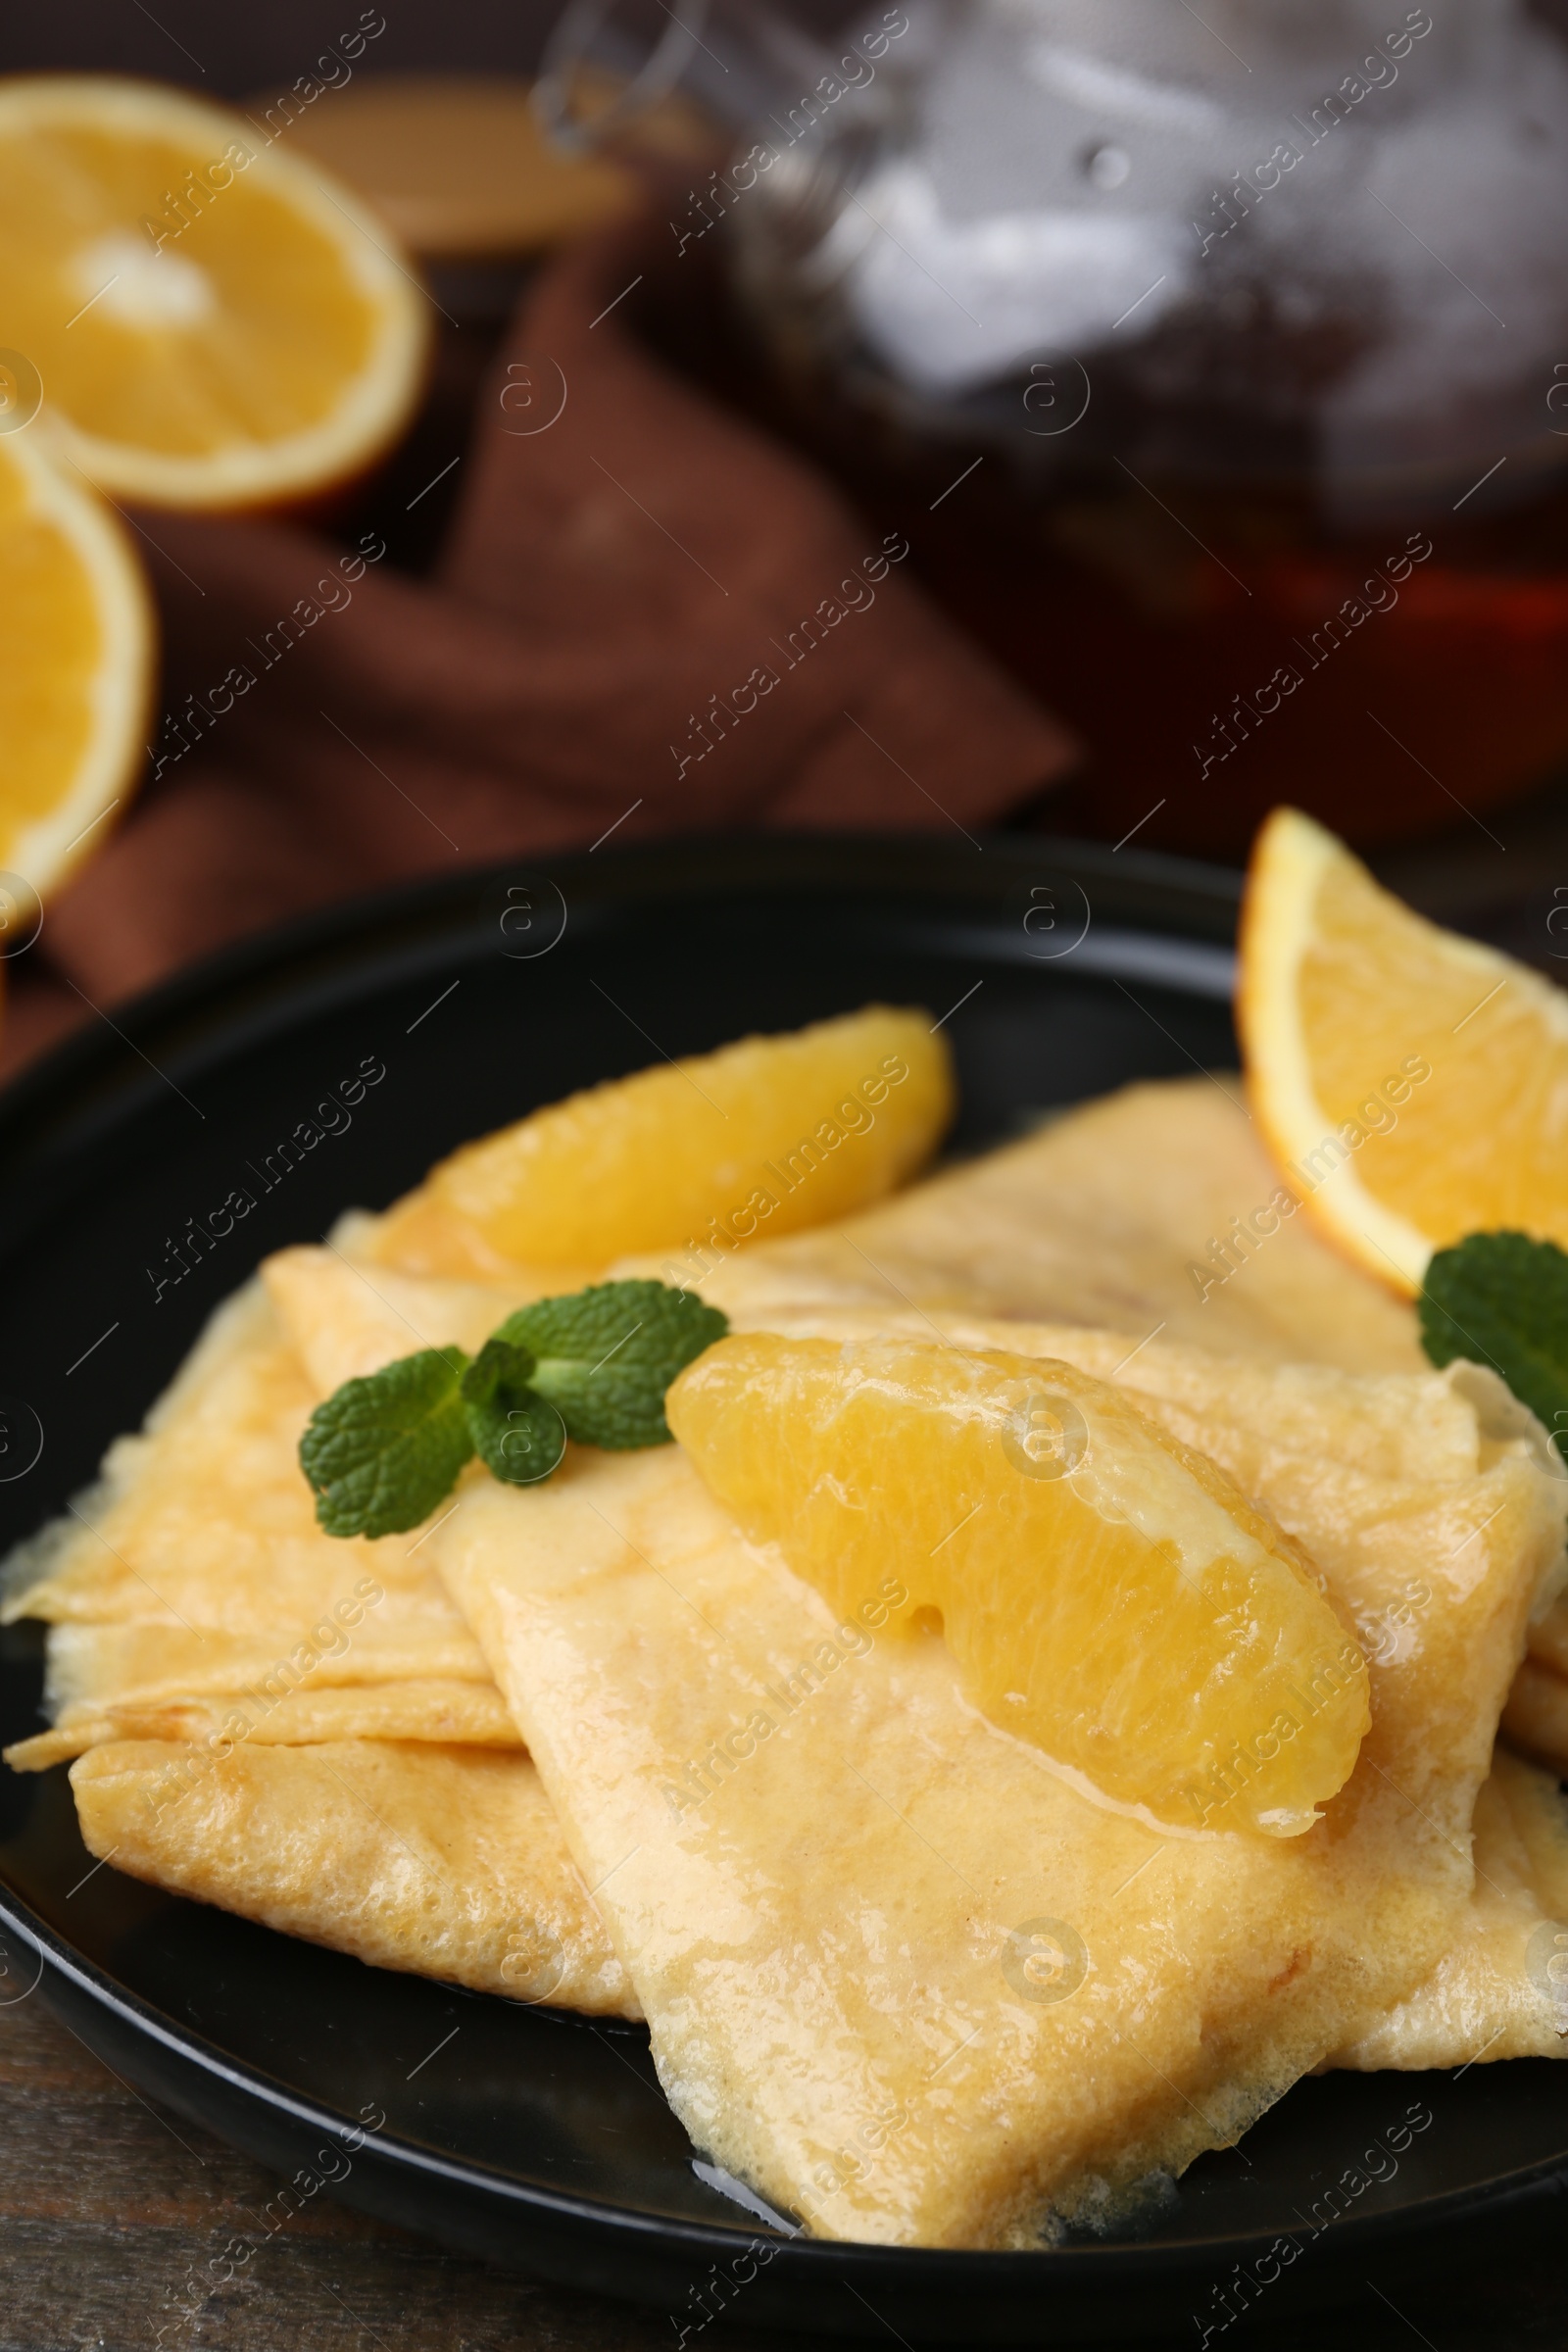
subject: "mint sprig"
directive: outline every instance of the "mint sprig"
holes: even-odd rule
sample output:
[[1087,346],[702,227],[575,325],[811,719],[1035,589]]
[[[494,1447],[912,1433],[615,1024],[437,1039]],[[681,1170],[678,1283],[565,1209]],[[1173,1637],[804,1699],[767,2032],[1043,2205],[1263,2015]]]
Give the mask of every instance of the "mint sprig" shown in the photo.
[[640,1448],[671,1442],[662,1399],[675,1375],[728,1330],[727,1317],[692,1295],[650,1279],[607,1284],[536,1302],[508,1318],[471,1361],[457,1348],[423,1350],[344,1384],[316,1409],[300,1445],[301,1468],[317,1495],[317,1521],[329,1535],[377,1537],[412,1529],[438,1507],[474,1452],[505,1483],[531,1484],[551,1475],[564,1456],[566,1441],[611,1449]]
[[1557,1245],[1511,1231],[1473,1233],[1456,1246],[1437,1251],[1430,1261],[1419,1305],[1422,1340],[1428,1357],[1440,1367],[1459,1357],[1482,1362],[1498,1372],[1517,1398],[1533,1410],[1558,1442],[1560,1450],[1568,1451],[1568,1256]]

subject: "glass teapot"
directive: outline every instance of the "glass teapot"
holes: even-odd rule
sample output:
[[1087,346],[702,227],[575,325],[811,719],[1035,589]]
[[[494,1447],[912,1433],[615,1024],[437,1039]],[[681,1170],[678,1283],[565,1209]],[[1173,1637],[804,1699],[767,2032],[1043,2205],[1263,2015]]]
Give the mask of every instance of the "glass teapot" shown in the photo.
[[[622,117],[679,79],[728,121],[740,144],[670,218],[676,251],[720,229],[736,297],[802,435],[877,504],[899,500],[929,586],[1086,735],[1097,823],[1129,823],[1162,794],[1173,811],[1148,837],[1232,850],[1262,806],[1296,797],[1370,841],[1508,797],[1568,755],[1568,11],[1561,0],[906,0],[872,13],[825,48],[751,0],[684,0],[614,111]],[[562,124],[572,59],[616,37],[603,0],[574,0],[558,27],[539,102]]]

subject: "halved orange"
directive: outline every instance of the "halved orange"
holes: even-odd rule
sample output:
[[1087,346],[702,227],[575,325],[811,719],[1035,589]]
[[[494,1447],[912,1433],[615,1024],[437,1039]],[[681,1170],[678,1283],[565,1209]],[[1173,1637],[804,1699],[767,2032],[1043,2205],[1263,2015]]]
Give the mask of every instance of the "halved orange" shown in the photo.
[[[128,800],[141,760],[152,682],[155,633],[150,596],[126,532],[99,499],[45,459],[30,428],[0,434],[0,872],[20,875],[43,899],[85,857],[101,846],[119,809]],[[0,916],[7,923],[27,917],[8,884]]]
[[1359,1264],[1403,1292],[1419,1292],[1432,1251],[1478,1230],[1514,1230],[1568,1246],[1568,994],[1500,952],[1437,927],[1386,892],[1336,837],[1297,810],[1277,809],[1255,844],[1243,911],[1238,1017],[1253,1111],[1290,1187],[1324,1230]]
[[248,118],[157,84],[93,76],[26,76],[0,82],[0,335],[42,378],[41,424],[60,453],[111,495],[177,508],[228,509],[274,504],[316,492],[360,472],[405,426],[421,383],[428,330],[426,302],[385,226],[321,169],[283,155]]

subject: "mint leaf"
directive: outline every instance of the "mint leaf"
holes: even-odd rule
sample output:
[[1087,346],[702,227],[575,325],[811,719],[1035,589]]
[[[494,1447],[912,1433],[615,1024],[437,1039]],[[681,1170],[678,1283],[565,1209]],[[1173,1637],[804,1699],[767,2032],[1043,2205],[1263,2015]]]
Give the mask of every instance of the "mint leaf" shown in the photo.
[[503,1392],[483,1406],[467,1406],[467,1420],[476,1450],[496,1478],[506,1483],[527,1485],[548,1478],[558,1466],[565,1451],[566,1432],[561,1414],[545,1400],[521,1391],[509,1405]]
[[536,1363],[530,1349],[498,1335],[489,1339],[463,1378],[462,1392],[468,1427],[476,1450],[495,1476],[506,1483],[531,1484],[548,1477],[561,1462],[567,1437],[561,1414],[528,1386]]
[[460,1349],[425,1349],[344,1384],[313,1413],[298,1450],[303,1472],[317,1495],[317,1520],[328,1535],[379,1537],[416,1527],[448,1494],[475,1446],[459,1388],[468,1363]]
[[461,1391],[465,1404],[479,1407],[491,1402],[500,1390],[522,1391],[527,1389],[535,1368],[533,1355],[527,1348],[498,1333],[490,1338],[463,1375]]
[[1536,1241],[1519,1232],[1473,1233],[1456,1246],[1436,1252],[1429,1265],[1420,1304],[1422,1340],[1427,1353],[1436,1366],[1463,1357],[1493,1366],[1568,1452],[1568,1255],[1553,1243]]
[[663,1408],[664,1394],[677,1373],[728,1330],[727,1317],[693,1295],[654,1280],[626,1280],[592,1287],[576,1294],[540,1300],[511,1316],[495,1336],[529,1352],[535,1360],[529,1385],[535,1395],[556,1406],[573,1442],[614,1450],[650,1446],[671,1442]]

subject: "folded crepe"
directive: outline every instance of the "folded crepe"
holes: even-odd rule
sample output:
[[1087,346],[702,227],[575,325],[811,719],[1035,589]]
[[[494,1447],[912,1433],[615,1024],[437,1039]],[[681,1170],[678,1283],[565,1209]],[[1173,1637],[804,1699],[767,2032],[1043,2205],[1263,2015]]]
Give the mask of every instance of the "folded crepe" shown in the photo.
[[[1238,2134],[1299,2076],[1353,2042],[1435,1969],[1458,1933],[1473,1891],[1470,1826],[1529,1612],[1561,1557],[1564,1493],[1499,1384],[1472,1374],[1355,1376],[1234,1365],[1167,1349],[1171,1427],[1198,1428],[1315,1556],[1352,1616],[1376,1615],[1420,1573],[1433,1591],[1411,1654],[1372,1668],[1373,1723],[1353,1775],[1313,1831],[1292,1840],[1174,1836],[1092,1796],[968,1707],[940,1639],[888,1635],[862,1649],[773,1550],[742,1542],[680,1450],[572,1457],[545,1487],[515,1490],[471,1473],[430,1544],[489,1658],[647,2016],[662,2087],[699,2147],[823,2235],[928,2246],[1027,2245],[1054,2221],[1085,2220]],[[1011,1347],[1109,1372],[1120,1341],[1080,1331],[1014,1326]],[[1310,1461],[1288,1441],[1304,1405],[1333,1446]],[[1046,1990],[1027,1963],[1054,1954]]]
[[[740,1543],[680,1453],[575,1455],[546,1488],[515,1491],[473,1472],[428,1539],[520,1725],[649,2021],[665,2089],[699,2144],[823,2232],[928,2243],[1019,2243],[1049,2208],[1070,2217],[1235,2133],[1304,2069],[1349,2050],[1429,1976],[1465,1931],[1474,1884],[1468,1840],[1496,1720],[1533,1606],[1560,1561],[1564,1497],[1535,1425],[1492,1376],[1465,1370],[1354,1378],[1323,1365],[1271,1367],[1111,1335],[866,1307],[782,1306],[775,1287],[767,1324],[830,1337],[901,1329],[1066,1358],[1137,1389],[1178,1435],[1216,1457],[1305,1543],[1375,1642],[1376,1722],[1355,1776],[1319,1830],[1287,1847],[1173,1838],[1092,1800],[964,1707],[941,1642],[853,1640],[776,1558]],[[305,1359],[341,1361],[369,1343],[358,1287],[332,1261],[294,1252],[287,1314]],[[1031,1980],[1004,1967],[1042,1934],[1082,1973],[1063,2001],[1036,2004]],[[1420,1591],[1420,1640],[1382,1640]],[[460,1338],[434,1295],[417,1317],[431,1337]],[[1540,1994],[1538,2047],[1556,2022]]]
[[1477,1799],[1474,1826],[1475,1888],[1452,1943],[1431,1975],[1410,1994],[1333,2056],[1333,2066],[1362,2070],[1437,2068],[1521,2056],[1563,2056],[1568,2035],[1568,1986],[1559,1982],[1557,1956],[1568,1944],[1568,1816],[1558,1780],[1499,1748]]
[[[337,1541],[320,1532],[296,1460],[299,1437],[318,1396],[276,1321],[264,1286],[253,1281],[220,1308],[139,1435],[118,1439],[106,1456],[98,1485],[14,1555],[5,1570],[4,1619],[38,1616],[56,1624],[160,1626],[222,1640],[203,1671],[210,1689],[220,1653],[238,1662],[237,1636],[258,1655],[277,1637],[269,1660],[303,1681],[337,1683],[383,1678],[388,1637],[404,1661],[417,1651],[421,1673],[482,1680],[483,1663],[424,1552],[406,1540]],[[398,1352],[419,1345],[401,1326]]]
[[[1432,1975],[1322,2063],[1356,2070],[1462,2066],[1486,2058],[1568,2055],[1568,1998],[1545,1965],[1558,1949],[1551,1937],[1568,1914],[1568,1809],[1555,1771],[1543,1771],[1498,1746],[1477,1797],[1472,1832],[1474,1889],[1447,1950]],[[1315,1367],[1283,1367],[1264,1391],[1246,1363],[1220,1364],[1152,1343],[1113,1367],[1104,1340],[1019,1327],[906,1311],[897,1326],[907,1337],[937,1329],[959,1345],[1054,1352],[1138,1391],[1140,1403],[1180,1438],[1221,1463],[1245,1489],[1265,1498],[1286,1528],[1317,1527],[1310,1546],[1334,1582],[1334,1537],[1317,1526],[1318,1512],[1391,1523],[1406,1511],[1405,1480],[1417,1491],[1442,1447],[1436,1424],[1419,1416],[1391,1451],[1387,1429],[1337,1427],[1338,1388]],[[1424,1567],[1385,1585],[1381,1601],[1366,1593],[1351,1613],[1374,1668],[1406,1665],[1420,1647],[1434,1599],[1432,1565],[1463,1580],[1474,1562],[1468,1534],[1450,1547],[1437,1541]],[[1547,1478],[1562,1488],[1561,1473],[1528,1415],[1488,1376],[1462,1366],[1448,1375],[1467,1390],[1493,1432],[1519,1431]],[[889,1331],[890,1318],[871,1310],[807,1308],[773,1316],[774,1325],[804,1337],[857,1337]],[[1559,1598],[1543,1617],[1541,1604],[1562,1579],[1560,1555],[1539,1586],[1529,1630],[1555,1629],[1565,1610]],[[1514,1679],[1503,1718],[1506,1727],[1537,1666],[1527,1657]],[[1281,1419],[1269,1416],[1270,1398],[1285,1408]]]
[[116,1740],[93,1748],[74,1766],[71,1780],[88,1850],[122,1871],[384,1967],[419,1973],[519,2000],[556,2003],[591,2014],[639,2015],[626,1979],[565,1848],[556,1817],[526,1757],[385,1739],[330,1740],[297,1747],[237,1745],[215,1765],[201,1748],[159,1740]]
[[237,1744],[292,1746],[348,1740],[417,1740],[520,1750],[521,1740],[494,1683],[411,1678],[348,1688],[295,1689],[254,1717],[233,1692],[202,1697],[178,1696],[148,1703],[119,1696],[93,1706],[76,1705],[64,1709],[51,1730],[5,1751],[13,1770],[44,1770],[109,1740],[186,1740],[225,1758]]
[[5,1615],[51,1619],[45,1697],[54,1728],[7,1751],[14,1769],[43,1769],[108,1740],[186,1740],[224,1753],[238,1740],[264,1744],[376,1738],[520,1747],[520,1740],[477,1648],[427,1561],[405,1540],[344,1544],[321,1534],[298,1468],[298,1439],[318,1396],[261,1285],[253,1283],[220,1308],[140,1436],[116,1442],[97,1488],[11,1561]]
[[[50,1619],[46,1698],[54,1728],[6,1751],[13,1769],[39,1770],[71,1757],[79,1823],[89,1851],[118,1869],[384,1966],[415,1970],[512,1997],[635,2017],[637,2008],[484,1659],[414,1538],[344,1544],[321,1535],[296,1459],[300,1432],[319,1396],[259,1282],[221,1307],[139,1436],[116,1443],[97,1488],[9,1564],[5,1616]],[[380,1280],[367,1310],[386,1312]]]

